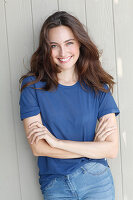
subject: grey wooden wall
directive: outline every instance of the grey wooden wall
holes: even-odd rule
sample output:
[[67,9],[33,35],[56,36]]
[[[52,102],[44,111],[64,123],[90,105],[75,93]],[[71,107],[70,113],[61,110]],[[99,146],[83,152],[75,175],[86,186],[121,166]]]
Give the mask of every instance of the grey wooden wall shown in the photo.
[[0,150],[0,199],[5,200],[30,200],[28,199],[36,200],[43,199],[41,193],[38,181],[38,177],[37,158],[33,156],[24,133],[23,125],[19,117],[19,85],[18,81],[21,75],[24,74],[29,66],[29,60],[32,54],[38,45],[38,37],[41,26],[47,16],[57,10],[66,10],[80,19],[83,24],[87,26],[87,29],[91,37],[98,47],[99,49],[103,50],[102,62],[103,66],[109,73],[113,75],[117,84],[116,84],[113,95],[120,109],[121,113],[118,117],[118,122],[120,133],[119,154],[117,158],[108,160],[111,167],[114,178],[116,191],[116,200],[132,200],[133,196],[132,184],[133,180],[133,172],[132,174],[133,164],[132,154],[133,148],[132,142],[133,137],[132,118],[133,108],[132,99],[133,95],[131,86],[133,69],[133,56],[132,52],[133,40],[133,1],[131,0],[78,0],[0,0],[0,86],[1,84],[0,91],[0,125],[1,129]]

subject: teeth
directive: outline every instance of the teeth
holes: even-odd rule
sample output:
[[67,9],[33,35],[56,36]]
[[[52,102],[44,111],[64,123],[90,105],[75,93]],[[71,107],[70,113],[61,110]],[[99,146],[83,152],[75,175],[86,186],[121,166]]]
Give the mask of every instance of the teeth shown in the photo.
[[59,57],[59,60],[64,61],[62,62],[67,61],[72,57],[67,57],[69,58],[61,59]]

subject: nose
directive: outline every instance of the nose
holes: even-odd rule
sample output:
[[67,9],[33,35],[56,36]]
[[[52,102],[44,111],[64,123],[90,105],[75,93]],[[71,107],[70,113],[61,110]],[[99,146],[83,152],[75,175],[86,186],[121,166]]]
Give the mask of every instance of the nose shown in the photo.
[[62,47],[64,46],[60,47],[59,54],[60,57],[64,57],[65,56],[65,52],[66,52],[64,47]]

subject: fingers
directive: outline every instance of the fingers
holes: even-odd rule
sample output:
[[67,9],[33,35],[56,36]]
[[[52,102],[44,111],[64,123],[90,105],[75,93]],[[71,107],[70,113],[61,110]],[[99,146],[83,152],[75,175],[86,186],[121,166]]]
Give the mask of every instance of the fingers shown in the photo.
[[118,127],[113,127],[115,126],[107,128],[106,129],[102,131],[100,129],[100,131],[96,133],[95,137],[98,137],[100,134],[102,136],[103,135],[107,132],[111,131],[117,128]]
[[45,135],[44,131],[34,134],[33,138],[32,139],[31,144],[32,144],[36,141],[34,140],[38,140],[36,139],[41,136],[43,139]]
[[95,136],[94,142],[95,141],[105,141],[106,137],[114,132],[115,129],[117,129],[117,127],[111,127],[105,130],[101,133],[99,134],[98,132]]
[[101,134],[101,136],[111,131],[116,129],[118,127],[108,127],[110,128],[105,128],[107,129],[103,130],[103,132],[99,131],[96,135],[96,137],[99,137]]
[[114,130],[113,130],[109,132],[108,132],[103,135],[100,135],[94,139],[94,141],[101,142],[101,141],[105,141],[107,137],[108,136],[114,132]]
[[29,138],[34,134],[39,132],[46,131],[46,127],[41,127],[43,128],[35,128],[30,131],[27,137],[28,138]]
[[110,134],[114,133],[114,130],[112,130],[102,135],[101,140],[104,141],[106,140],[107,136],[112,135]]
[[97,128],[96,132],[98,132],[102,126],[104,121],[104,117],[103,116],[99,123]]
[[43,124],[39,123],[41,122],[36,121],[32,123],[29,125],[29,128],[34,127],[32,126],[44,127]]
[[45,133],[47,129],[47,128],[37,121],[32,123],[29,125],[30,130],[32,127],[32,131],[31,129],[30,132],[28,134],[27,138],[33,138],[31,140],[31,144],[33,144],[38,137],[41,136],[44,138]]
[[109,118],[106,119],[104,118],[103,117],[99,124],[97,128],[96,132],[97,134],[99,131],[99,135],[102,131],[103,133],[103,131],[107,125],[109,121]]
[[100,142],[105,141],[106,137],[111,134],[111,132],[107,132],[107,133],[101,136],[101,135],[95,138],[94,141],[96,142]]
[[30,129],[32,128],[32,130],[31,129],[28,135],[27,138],[31,138],[31,143],[32,145],[35,141],[36,145],[40,139],[45,139],[46,137],[46,133],[49,133],[50,135],[50,133],[47,128],[40,123],[41,122],[36,121],[32,123],[28,126]]
[[40,139],[45,139],[45,136],[43,135],[39,135],[36,139],[36,145]]

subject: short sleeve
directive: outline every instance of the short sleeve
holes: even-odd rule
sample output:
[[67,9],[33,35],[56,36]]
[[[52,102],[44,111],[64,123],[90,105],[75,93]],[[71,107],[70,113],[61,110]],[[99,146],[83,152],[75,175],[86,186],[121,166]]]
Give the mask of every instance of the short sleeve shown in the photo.
[[[100,91],[98,97],[99,104],[98,117],[97,117],[98,119],[103,116],[110,113],[115,113],[116,116],[120,113],[119,108],[118,108],[114,99],[110,91],[106,93],[107,92],[104,92]],[[109,87],[105,84],[104,83],[104,88],[107,89],[109,89]]]
[[[20,117],[22,121],[24,118],[28,118],[29,117],[34,116],[40,113],[40,109],[39,107],[37,98],[35,89],[34,89],[30,87],[34,87],[34,85],[30,85],[30,86],[25,87],[22,91],[20,95],[19,106],[20,104]],[[28,82],[30,82],[34,80],[30,77],[25,78],[22,82],[21,87],[27,83]]]

